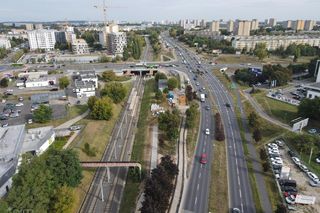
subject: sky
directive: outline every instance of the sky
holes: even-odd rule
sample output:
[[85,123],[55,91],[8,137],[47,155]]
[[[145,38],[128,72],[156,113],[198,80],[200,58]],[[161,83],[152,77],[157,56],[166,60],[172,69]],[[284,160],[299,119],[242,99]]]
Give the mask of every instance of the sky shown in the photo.
[[[116,0],[106,0],[106,5],[110,7],[107,11],[107,19],[121,21],[152,21],[188,19],[204,19],[208,21],[213,20],[222,19],[226,20],[231,19],[251,19],[256,18],[262,21],[267,18],[273,17],[278,20],[311,19],[319,20],[320,0]],[[50,21],[73,20],[89,20],[87,21],[103,20],[102,10],[101,8],[103,0],[0,0],[0,22],[15,21]],[[100,9],[94,8],[95,5],[100,6]]]

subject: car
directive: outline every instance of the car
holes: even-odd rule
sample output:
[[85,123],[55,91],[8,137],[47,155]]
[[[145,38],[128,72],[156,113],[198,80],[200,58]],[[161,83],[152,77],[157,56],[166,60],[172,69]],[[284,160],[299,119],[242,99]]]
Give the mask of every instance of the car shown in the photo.
[[320,157],[319,157],[315,159],[316,163],[320,163]]
[[208,104],[205,108],[206,110],[210,110],[210,106]]
[[28,121],[28,124],[32,124],[33,122],[33,120],[32,119],[28,119],[27,123]]
[[301,163],[300,159],[296,157],[292,157],[291,159],[293,160],[296,165],[299,165]]
[[200,163],[202,164],[206,164],[207,162],[207,155],[204,153],[203,153],[200,158]]
[[305,164],[302,164],[298,165],[300,169],[304,172],[308,172],[309,171],[307,167],[308,166],[303,165]]
[[278,146],[279,147],[283,147],[284,145],[284,141],[280,140],[276,140],[275,142]]
[[309,180],[309,185],[313,187],[320,187],[320,181],[318,180],[311,180],[313,179]]
[[232,213],[241,213],[240,209],[238,208],[233,208],[232,211]]
[[8,127],[9,124],[8,123],[4,123],[3,122],[2,127]]
[[312,134],[316,134],[317,132],[317,130],[315,129],[310,129],[309,128],[308,133]]
[[298,192],[294,192],[290,191],[291,192],[283,192],[284,197],[287,197],[292,195],[295,196],[299,193]]
[[296,187],[297,185],[296,181],[294,180],[290,180],[283,179],[279,180],[280,187],[281,186],[287,186]]
[[207,127],[205,130],[205,134],[208,135],[210,134],[210,131]]
[[291,195],[285,198],[285,199],[288,204],[295,204],[295,196],[293,195]]
[[298,192],[298,191],[295,187],[289,186],[282,186],[281,189],[282,191],[287,192]]
[[282,161],[281,157],[271,157],[270,160],[273,161]]
[[24,100],[23,97],[19,97],[18,100],[18,101],[22,102]]
[[319,179],[317,175],[311,172],[307,172],[307,175],[311,180],[315,181],[319,181]]
[[60,89],[56,88],[53,88],[49,91],[58,91]]
[[196,82],[196,86],[199,86],[201,84],[198,82]]
[[19,113],[11,113],[13,114],[9,114],[11,115],[8,117],[13,118],[19,117]]
[[226,103],[225,105],[226,107],[230,107],[232,106],[228,103]]
[[270,143],[266,145],[270,148],[278,148],[278,145],[275,143]]
[[20,107],[24,105],[23,102],[20,102],[15,105],[16,107]]
[[290,157],[297,157],[297,156],[293,151],[289,150],[288,153]]
[[68,129],[71,131],[76,131],[81,129],[81,126],[77,125],[78,126],[72,126]]

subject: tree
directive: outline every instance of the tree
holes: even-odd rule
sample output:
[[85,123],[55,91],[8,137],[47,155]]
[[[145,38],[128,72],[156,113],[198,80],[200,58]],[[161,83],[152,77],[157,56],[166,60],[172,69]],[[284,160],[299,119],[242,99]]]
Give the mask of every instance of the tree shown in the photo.
[[68,87],[70,83],[69,78],[66,76],[62,76],[64,77],[59,78],[59,85],[60,89],[64,89]]
[[260,126],[259,118],[257,114],[255,112],[251,112],[248,118],[248,122],[250,127],[254,127],[259,128]]
[[96,96],[93,96],[89,97],[89,98],[87,102],[88,108],[92,111],[95,104],[98,99]]
[[158,118],[159,124],[159,129],[165,131],[168,140],[173,141],[178,138],[179,134],[179,129],[180,118],[179,111],[177,110],[173,110],[172,114],[171,112],[167,110],[165,113],[160,114]]
[[259,59],[260,60],[262,60],[268,56],[268,52],[266,48],[266,43],[258,43],[255,48],[254,53]]
[[113,114],[112,111],[112,101],[111,99],[107,97],[103,97],[103,98],[96,100],[93,106],[93,108],[91,112],[91,115],[94,119],[99,120],[110,120]]
[[6,57],[8,52],[7,51],[5,48],[1,47],[0,48],[0,59],[5,58]]
[[191,85],[187,85],[185,90],[186,96],[186,97],[189,102],[193,100],[193,89]]
[[156,73],[155,77],[155,81],[158,82],[160,78],[161,79],[167,79],[167,76],[163,73]]
[[59,151],[55,149],[50,149],[47,154],[46,161],[47,168],[50,170],[54,177],[54,181],[59,185],[65,185],[69,187],[75,187],[79,185],[81,181],[82,177],[82,167],[80,166],[80,162],[78,157],[76,153],[72,150],[68,149],[69,150],[63,150]]
[[113,81],[117,78],[116,77],[115,73],[111,70],[109,71],[105,71],[103,72],[101,77],[104,82],[108,82]]
[[167,83],[169,91],[170,90],[172,90],[178,87],[178,80],[175,78],[170,78],[171,79],[168,79]]
[[51,120],[52,118],[52,108],[49,106],[48,106],[41,104],[38,109],[35,110],[33,114],[33,118],[35,122],[41,123],[45,123]]
[[260,159],[263,161],[267,160],[268,158],[267,154],[265,149],[261,148],[263,149],[260,149]]
[[52,201],[53,199],[52,205],[53,205],[50,209],[51,212],[60,213],[71,213],[72,211],[72,205],[74,201],[74,197],[73,192],[71,188],[64,185],[64,186],[61,187],[57,189],[56,193],[54,195]]
[[320,120],[320,98],[316,97],[318,98],[310,99],[306,98],[301,101],[299,106],[298,107],[298,115],[302,117],[308,118],[316,120]]
[[195,126],[195,122],[196,118],[198,115],[199,114],[198,109],[198,104],[195,103],[191,105],[189,109],[186,110],[186,127],[189,128],[194,128]]
[[124,84],[113,82],[115,83],[110,83],[105,85],[105,88],[101,90],[101,96],[107,96],[111,98],[115,104],[119,103],[124,100],[125,96],[126,98],[126,92],[127,94],[126,88],[122,85]]
[[164,100],[163,99],[163,92],[162,94],[161,90],[157,90],[157,92],[155,94],[155,98],[160,101]]
[[104,55],[102,56],[100,56],[98,60],[100,63],[107,63],[111,61],[111,58]]
[[261,132],[259,128],[255,128],[255,130],[253,132],[253,139],[256,141],[254,142],[259,142],[262,138]]
[[4,88],[4,87],[8,87],[9,81],[7,78],[2,78],[0,81],[0,86]]

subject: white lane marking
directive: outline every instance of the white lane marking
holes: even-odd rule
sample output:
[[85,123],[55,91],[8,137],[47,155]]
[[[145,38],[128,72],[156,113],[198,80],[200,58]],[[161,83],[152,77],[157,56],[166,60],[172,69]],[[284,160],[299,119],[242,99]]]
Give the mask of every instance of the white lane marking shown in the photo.
[[240,189],[239,191],[240,199],[242,199],[242,194]]
[[195,199],[195,204],[194,202],[195,206],[197,202],[197,196]]
[[197,192],[199,189],[199,182],[197,185]]
[[205,150],[205,146],[203,149],[203,152],[205,152],[206,148]]
[[201,178],[201,173],[200,171],[198,178]]
[[241,209],[243,213],[244,211],[244,209],[242,201],[241,203]]
[[[238,184],[240,187],[240,180],[239,173],[237,177],[238,177]],[[241,190],[240,189],[240,191],[241,191]]]

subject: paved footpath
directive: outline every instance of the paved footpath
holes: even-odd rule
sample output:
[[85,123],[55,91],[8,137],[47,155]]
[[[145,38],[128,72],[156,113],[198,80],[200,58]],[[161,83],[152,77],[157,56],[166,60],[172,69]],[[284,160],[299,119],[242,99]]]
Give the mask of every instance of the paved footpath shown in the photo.
[[87,116],[88,116],[89,112],[89,110],[87,110],[87,111],[80,115],[62,124],[55,128],[56,129],[66,129],[68,128],[79,121]]

